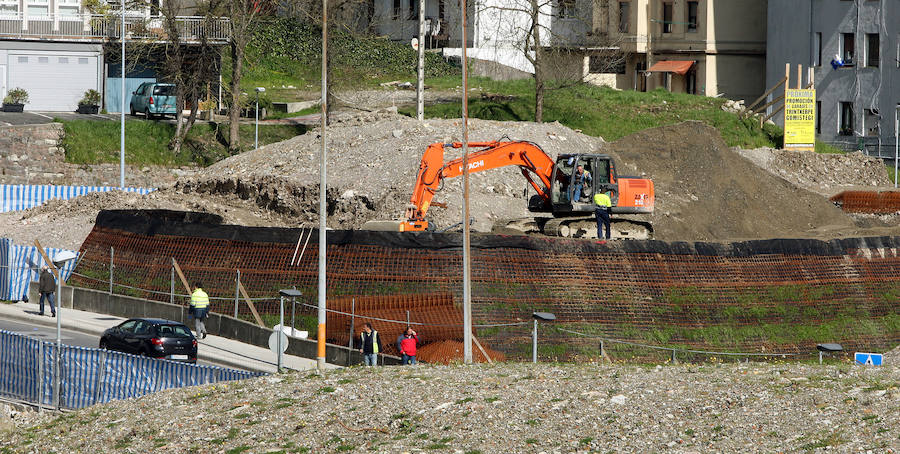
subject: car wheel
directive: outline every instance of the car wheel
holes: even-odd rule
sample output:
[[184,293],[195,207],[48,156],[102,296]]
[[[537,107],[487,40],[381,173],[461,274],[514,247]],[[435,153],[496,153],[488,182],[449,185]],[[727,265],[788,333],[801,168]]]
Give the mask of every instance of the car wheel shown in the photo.
[[101,339],[99,343],[99,348],[104,350],[108,349],[108,344],[106,340],[107,339]]
[[147,120],[155,118],[151,115],[151,114],[149,110],[149,108],[148,108],[146,109],[145,110],[145,115]]
[[133,105],[130,105],[130,115],[132,116],[136,116],[136,112]]

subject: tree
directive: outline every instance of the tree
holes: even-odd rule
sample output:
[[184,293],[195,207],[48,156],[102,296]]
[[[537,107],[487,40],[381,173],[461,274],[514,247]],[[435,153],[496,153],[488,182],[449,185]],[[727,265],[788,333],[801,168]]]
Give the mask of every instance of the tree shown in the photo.
[[[585,4],[578,5],[574,0],[500,0],[483,7],[479,12],[485,15],[480,22],[495,24],[493,41],[497,56],[505,55],[502,50],[517,50],[533,69],[535,93],[534,104],[536,122],[542,122],[546,90],[570,86],[584,81],[584,59],[590,57],[593,69],[603,71],[615,68],[624,61],[624,54],[618,49],[623,39],[606,31],[609,17],[603,16],[603,8],[598,8],[598,4],[606,4],[609,0],[590,0],[590,12]],[[594,16],[601,16],[596,23],[592,20]]]
[[[166,0],[160,8],[166,39],[164,45],[164,60],[162,68],[165,79],[176,85],[176,131],[168,146],[176,153],[180,152],[185,139],[195,122],[202,94],[207,85],[216,81],[219,71],[221,58],[219,47],[210,42],[209,31],[213,29],[213,22],[219,17],[222,10],[222,0],[208,0],[194,5],[204,22],[197,30],[196,43],[192,38],[183,36],[178,17],[185,7],[183,0]],[[190,104],[191,110],[186,122],[183,113],[186,103]]]
[[252,39],[253,33],[252,28],[263,10],[259,0],[225,0],[230,21],[229,25],[230,35],[231,79],[230,83],[231,105],[229,112],[229,151],[234,154],[240,151],[239,121],[240,123],[241,89],[240,85],[245,61],[245,49]]

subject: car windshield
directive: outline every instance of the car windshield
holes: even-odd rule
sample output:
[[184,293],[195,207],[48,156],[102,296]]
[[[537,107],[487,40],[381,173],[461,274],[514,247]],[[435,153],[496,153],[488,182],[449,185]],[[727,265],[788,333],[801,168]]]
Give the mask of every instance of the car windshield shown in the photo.
[[174,95],[175,89],[174,85],[159,85],[153,88],[153,95],[158,95],[169,96]]
[[160,337],[190,337],[191,335],[189,330],[186,326],[182,325],[157,325],[157,332]]

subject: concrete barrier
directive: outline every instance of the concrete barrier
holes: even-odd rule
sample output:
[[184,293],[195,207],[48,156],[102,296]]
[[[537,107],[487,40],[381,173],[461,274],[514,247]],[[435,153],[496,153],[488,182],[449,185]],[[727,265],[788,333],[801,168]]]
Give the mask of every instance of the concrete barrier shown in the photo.
[[[127,318],[147,317],[152,318],[161,318],[181,322],[193,328],[193,323],[189,316],[187,308],[177,305],[122,295],[111,294],[103,291],[75,287],[63,286],[62,292],[63,307],[77,310],[117,316]],[[274,330],[218,313],[210,313],[206,323],[208,333],[253,345],[268,348],[268,340]],[[362,364],[362,355],[356,350],[352,350],[344,346],[326,344],[326,362],[342,366]],[[286,354],[313,359],[317,357],[317,341],[308,339],[290,338]],[[31,282],[29,289],[29,299],[38,297],[38,282]],[[386,355],[381,355],[385,364],[400,364],[400,358]]]

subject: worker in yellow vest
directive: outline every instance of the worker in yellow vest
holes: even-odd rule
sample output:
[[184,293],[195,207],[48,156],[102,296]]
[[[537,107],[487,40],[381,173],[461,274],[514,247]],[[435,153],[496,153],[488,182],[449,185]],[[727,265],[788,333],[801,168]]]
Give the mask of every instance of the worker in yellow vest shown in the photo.
[[595,211],[597,226],[597,237],[601,239],[604,238],[602,226],[605,226],[606,232],[605,238],[609,240],[611,236],[610,225],[610,212],[612,204],[610,197],[604,192],[599,192],[594,195],[594,202],[596,206]]
[[201,282],[194,282],[195,289],[191,296],[190,307],[194,318],[197,337],[202,339],[206,337],[207,333],[204,322],[208,315],[209,298],[207,294],[202,288]]

